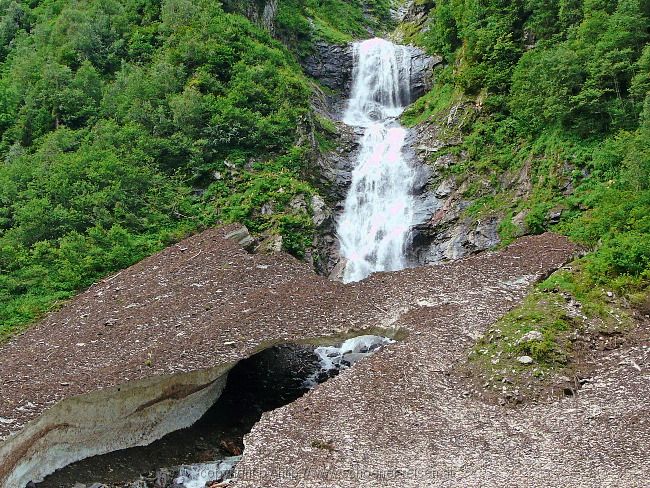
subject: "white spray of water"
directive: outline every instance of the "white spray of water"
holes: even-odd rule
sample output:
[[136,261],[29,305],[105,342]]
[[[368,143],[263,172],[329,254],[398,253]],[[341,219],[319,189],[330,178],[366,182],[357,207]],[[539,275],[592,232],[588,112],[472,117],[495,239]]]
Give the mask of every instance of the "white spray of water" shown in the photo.
[[350,367],[360,360],[370,356],[377,352],[384,346],[396,342],[386,337],[370,335],[364,335],[346,340],[339,346],[321,346],[316,348],[314,352],[319,359],[320,369],[313,374],[304,381],[304,386],[308,388],[313,388],[319,383],[322,374],[328,376],[335,371],[339,372]]
[[184,488],[204,488],[208,482],[219,481],[231,474],[237,463],[241,460],[241,456],[231,456],[219,461],[212,463],[188,465],[180,468],[179,476],[174,480],[175,486],[181,486]]
[[360,150],[356,166],[352,173],[352,182],[344,204],[344,210],[338,222],[337,229],[342,255],[347,261],[343,282],[358,281],[377,271],[391,271],[406,268],[405,252],[412,227],[417,224],[416,202],[412,192],[417,176],[415,171],[403,154],[403,149],[407,132],[396,120],[410,100],[410,53],[408,47],[396,45],[385,40],[377,38],[354,44],[355,63],[352,93],[343,122],[364,129],[360,144]]

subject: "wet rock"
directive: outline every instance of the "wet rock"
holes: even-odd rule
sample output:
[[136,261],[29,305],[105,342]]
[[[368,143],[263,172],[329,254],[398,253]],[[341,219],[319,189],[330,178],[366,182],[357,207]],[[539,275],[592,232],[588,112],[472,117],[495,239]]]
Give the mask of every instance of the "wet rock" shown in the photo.
[[321,41],[316,41],[313,46],[313,53],[301,60],[301,64],[306,74],[316,79],[326,87],[339,92],[346,96],[349,91],[352,79],[353,61],[353,54],[351,45],[334,45]]
[[334,142],[336,149],[325,153],[320,153],[317,157],[316,163],[317,167],[314,169],[318,182],[318,186],[323,188],[325,200],[335,202],[340,202],[345,199],[351,180],[351,173],[354,168],[356,158],[356,154],[359,148],[358,135],[353,128],[337,121],[336,125],[337,131]]
[[177,473],[173,472],[170,468],[161,468],[156,471],[154,484],[154,488],[166,488],[172,485],[174,477]]
[[411,98],[411,102],[423,95],[431,88],[433,80],[433,71],[435,67],[442,64],[443,59],[439,56],[430,56],[420,49],[412,46],[409,49],[411,57],[410,76]]
[[347,267],[347,259],[341,257],[338,262],[332,270],[329,276],[332,280],[338,281],[342,281],[344,276],[346,265]]

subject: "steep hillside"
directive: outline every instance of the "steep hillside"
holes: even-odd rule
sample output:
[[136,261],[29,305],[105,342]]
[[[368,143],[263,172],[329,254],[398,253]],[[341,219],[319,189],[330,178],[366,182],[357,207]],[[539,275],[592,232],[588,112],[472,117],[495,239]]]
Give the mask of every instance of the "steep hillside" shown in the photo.
[[[342,42],[367,34],[390,19],[387,1],[360,2],[283,0],[279,2],[226,2],[227,14],[216,2],[182,0],[32,1],[3,0],[0,4],[0,153],[4,162],[0,169],[0,339],[106,274],[125,267],[195,231],[220,222],[245,222],[263,249],[283,249],[302,258],[311,246],[314,232],[313,209],[324,207],[312,182],[319,180],[312,167],[321,143],[327,145],[327,120],[314,118],[310,100],[317,86],[303,75],[296,58],[310,55],[317,40]],[[286,44],[272,39],[272,32]]]
[[[468,252],[512,241],[516,236],[553,230],[566,234],[589,250],[585,257],[545,282],[526,304],[499,323],[477,347],[474,356],[485,382],[500,391],[505,378],[512,382],[512,372],[543,377],[550,370],[571,366],[582,341],[597,347],[621,341],[636,321],[650,312],[650,44],[650,2],[633,0],[553,2],[491,0],[486,3],[451,0],[431,1],[413,1],[394,36],[443,56],[446,64],[437,71],[435,87],[404,114],[403,121],[417,128],[420,154],[432,165],[429,189],[440,201],[440,208],[419,231],[414,251],[422,262],[458,257]],[[529,367],[516,360],[531,355],[536,365]],[[536,340],[521,340],[532,331]]]

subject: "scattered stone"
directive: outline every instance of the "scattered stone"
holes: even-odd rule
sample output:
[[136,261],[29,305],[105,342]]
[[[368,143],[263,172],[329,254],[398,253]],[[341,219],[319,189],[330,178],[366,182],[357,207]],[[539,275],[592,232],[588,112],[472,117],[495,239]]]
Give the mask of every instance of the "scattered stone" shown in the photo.
[[533,358],[529,356],[521,356],[517,358],[517,360],[519,363],[528,365],[533,363]]
[[453,178],[448,178],[441,183],[436,189],[434,193],[435,197],[440,199],[441,198],[445,198],[449,196],[455,188],[455,182]]
[[208,488],[222,488],[230,485],[230,480],[226,480],[224,481],[215,481],[205,486]]
[[517,230],[516,235],[518,236],[522,236],[529,232],[528,226],[525,220],[528,214],[528,210],[523,210],[518,213],[512,218],[512,223],[516,226]]
[[255,249],[255,252],[269,254],[274,254],[278,253],[282,251],[283,239],[281,235],[271,235],[263,240]]
[[559,223],[560,220],[562,215],[562,209],[554,209],[550,211],[549,212],[547,216],[549,224],[553,225]]
[[220,442],[220,447],[230,456],[242,456],[242,450],[233,440],[225,439]]
[[289,207],[295,212],[300,213],[305,213],[307,210],[307,203],[304,194],[299,194],[292,199],[289,203]]
[[272,204],[268,202],[264,204],[263,204],[259,212],[263,215],[273,215],[274,213],[274,209]]
[[[399,320],[393,324],[407,332],[422,332],[422,338],[407,343],[379,361],[369,361],[362,365],[372,380],[373,395],[388,387],[404,404],[408,423],[417,420],[409,415],[423,415],[418,425],[434,424],[427,409],[420,409],[420,401],[438,402],[438,373],[432,371],[429,358],[417,348],[438,347],[438,341],[450,336],[448,348],[458,348],[458,357],[465,353],[464,330],[483,330],[513,306],[511,302],[523,296],[527,284],[509,285],[513,277],[525,276],[530,284],[569,259],[572,247],[562,239],[549,234],[526,238],[497,253],[437,267],[415,268],[399,272],[378,274],[361,283],[344,286],[313,275],[307,267],[288,256],[246,255],[233,239],[224,240],[225,231],[211,230],[187,239],[190,249],[204,252],[192,262],[172,248],[130,267],[112,284],[124,287],[124,305],[136,301],[147,305],[135,310],[119,308],[112,300],[97,300],[95,293],[107,287],[100,284],[89,293],[83,293],[2,347],[1,416],[19,419],[17,423],[33,420],[55,402],[67,401],[68,395],[84,394],[157,375],[219,367],[249,356],[261,344],[351,333],[376,323],[388,328],[392,314],[399,311]],[[364,407],[365,402],[354,402],[354,408],[340,409],[342,415],[356,415],[350,429],[373,417]],[[360,439],[369,450],[384,433],[371,427]],[[141,367],[143,350],[155,347],[156,363],[152,370]],[[421,295],[450,302],[436,307],[418,307],[414,302]],[[74,348],[78,341],[90,342],[100,328],[109,338],[88,348]],[[39,408],[18,414],[17,408],[27,398],[38,399]],[[121,331],[103,329],[106,316],[119,317]],[[92,309],[92,319],[81,327],[75,319],[79,312]],[[322,456],[322,450],[304,450],[295,462]],[[330,439],[319,430],[295,447],[308,446],[312,439]],[[65,391],[59,385],[64,377],[74,381],[75,387]],[[186,337],[176,338],[175,324],[182,322]],[[340,447],[348,457],[349,440],[342,438]],[[14,426],[0,425],[0,435],[8,435]],[[0,462],[0,476],[8,476],[4,457]],[[416,447],[425,428],[412,433]],[[26,454],[37,465],[40,453],[31,451]],[[324,408],[318,403],[310,403],[314,415]],[[276,449],[278,456],[291,447],[289,442]],[[205,289],[187,286],[193,282],[207,283]],[[237,349],[222,345],[237,338]],[[255,486],[272,486],[265,478]],[[187,354],[179,365],[179,349]],[[383,408],[383,402],[372,402],[373,408]],[[256,439],[256,447],[271,445]],[[309,403],[322,395],[308,395]],[[197,338],[188,348],[188,336]],[[52,443],[61,442],[54,431]],[[122,425],[110,425],[119,433]],[[261,426],[272,417],[264,415]],[[72,445],[70,457],[78,456]],[[413,366],[414,356],[423,359]],[[270,265],[266,271],[256,265]],[[47,364],[36,359],[48,357]],[[301,429],[306,422],[290,428]],[[73,367],[80,375],[72,377]],[[28,469],[23,463],[16,467]]]
[[245,226],[242,226],[226,234],[225,238],[234,240],[244,249],[248,251],[252,250],[255,244],[255,240],[250,234],[248,230]]
[[543,334],[540,332],[536,330],[532,330],[522,336],[516,343],[521,344],[527,342],[541,341],[543,338]]
[[168,487],[174,478],[174,474],[170,469],[166,468],[161,468],[156,471],[155,481],[154,484],[154,488],[164,488]]

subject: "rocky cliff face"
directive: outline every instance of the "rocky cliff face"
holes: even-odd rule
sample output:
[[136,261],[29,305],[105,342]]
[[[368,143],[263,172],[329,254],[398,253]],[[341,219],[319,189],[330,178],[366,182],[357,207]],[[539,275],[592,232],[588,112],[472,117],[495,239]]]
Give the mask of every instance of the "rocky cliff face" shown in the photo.
[[412,102],[424,95],[432,87],[434,69],[438,66],[442,64],[443,60],[441,56],[432,56],[428,55],[422,50],[411,45],[409,48],[411,56],[410,81]]
[[252,1],[238,0],[224,0],[223,5],[227,11],[237,12],[246,16],[249,20],[270,32],[271,34],[275,34],[275,19],[278,8],[278,0],[256,0]]
[[[316,80],[324,87],[331,92],[327,95],[331,114],[335,117],[345,109],[345,101],[349,94],[352,82],[354,65],[354,56],[352,44],[341,45],[329,44],[323,41],[314,42],[313,51],[301,60],[301,64],[305,73]],[[404,78],[408,77],[411,88],[412,101],[418,100],[431,86],[434,68],[442,63],[442,58],[438,56],[429,56],[422,50],[414,46],[409,46],[409,52],[411,59],[409,73],[401,73]]]
[[345,95],[349,92],[352,79],[353,63],[353,53],[351,44],[341,45],[330,44],[323,41],[316,41],[313,46],[313,52],[306,56],[301,62],[303,69],[307,75],[319,81],[323,86],[341,94]]
[[[415,229],[410,258],[414,264],[429,264],[456,259],[477,252],[492,248],[500,243],[499,227],[505,213],[497,207],[480,206],[479,198],[491,195],[494,190],[491,183],[483,177],[466,168],[461,172],[456,169],[467,161],[467,154],[460,149],[462,141],[462,128],[474,118],[481,106],[471,101],[454,104],[447,113],[420,124],[412,130],[410,143],[415,151],[417,160],[428,169],[428,178],[420,192],[422,198],[427,200],[431,213],[424,222]],[[530,164],[515,172],[506,173],[500,178],[499,187],[511,193],[515,198],[525,198],[533,188],[530,179]],[[517,227],[515,236],[527,234],[522,216],[515,216],[513,222]]]
[[[312,171],[316,186],[321,190],[323,196],[313,208],[318,208],[318,219],[314,213],[314,221],[317,231],[317,236],[314,242],[311,258],[318,272],[328,275],[336,274],[335,269],[340,260],[337,238],[335,234],[336,219],[342,208],[351,180],[351,176],[359,148],[358,142],[362,133],[340,121],[351,89],[354,65],[354,54],[351,44],[341,46],[318,42],[313,53],[302,61],[303,68],[306,73],[317,80],[325,89],[314,89],[313,106],[318,117],[329,120],[335,130],[330,134],[331,150],[323,150],[312,137],[313,163]],[[430,87],[435,66],[442,62],[442,58],[429,56],[417,47],[409,47],[411,62],[407,72],[401,74],[410,80],[412,102],[423,95]],[[426,177],[419,188],[420,193],[425,190]]]
[[472,204],[471,199],[466,196],[469,183],[467,179],[459,177],[453,170],[454,166],[460,165],[467,155],[451,149],[459,146],[462,140],[460,130],[465,119],[472,117],[477,109],[472,103],[455,105],[446,118],[426,122],[415,127],[411,134],[411,142],[420,163],[429,168],[429,175],[421,197],[428,200],[431,213],[425,221],[415,229],[410,257],[414,264],[429,264],[452,259],[457,259],[471,253],[491,248],[500,242],[497,231],[498,219],[491,217],[481,220],[468,215],[466,211]]

